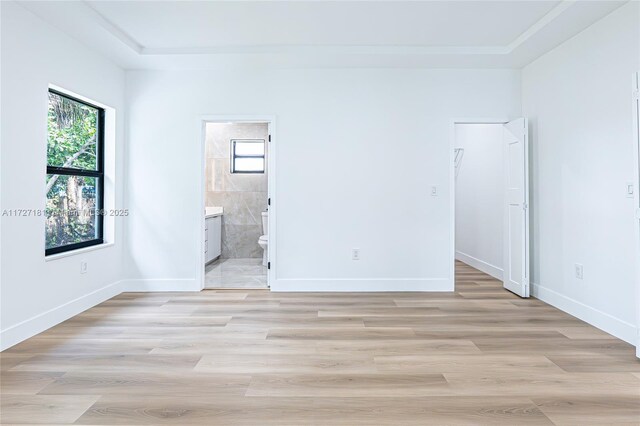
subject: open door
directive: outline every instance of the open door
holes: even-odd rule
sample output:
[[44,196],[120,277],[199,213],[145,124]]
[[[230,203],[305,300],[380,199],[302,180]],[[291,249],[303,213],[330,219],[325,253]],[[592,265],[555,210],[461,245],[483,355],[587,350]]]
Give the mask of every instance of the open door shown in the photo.
[[530,293],[529,282],[529,212],[528,208],[529,192],[528,147],[528,124],[526,118],[519,118],[504,124],[503,136],[505,151],[505,209],[504,250],[504,271],[503,276],[504,288],[522,297],[529,297]]

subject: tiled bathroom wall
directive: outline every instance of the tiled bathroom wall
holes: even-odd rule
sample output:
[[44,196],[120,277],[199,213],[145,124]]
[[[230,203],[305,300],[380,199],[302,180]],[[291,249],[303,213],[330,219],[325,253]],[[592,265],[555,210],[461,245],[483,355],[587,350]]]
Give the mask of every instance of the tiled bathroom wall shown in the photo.
[[[261,212],[267,209],[267,170],[262,174],[230,174],[230,165],[231,139],[261,139],[268,140],[268,123],[208,123],[206,129],[206,163],[205,167],[206,179],[206,189],[205,200],[206,206],[222,206],[224,210],[222,221],[222,251],[221,258],[255,258],[262,257],[262,250],[258,244],[258,238],[262,235],[261,220]],[[268,141],[266,147],[268,157]]]

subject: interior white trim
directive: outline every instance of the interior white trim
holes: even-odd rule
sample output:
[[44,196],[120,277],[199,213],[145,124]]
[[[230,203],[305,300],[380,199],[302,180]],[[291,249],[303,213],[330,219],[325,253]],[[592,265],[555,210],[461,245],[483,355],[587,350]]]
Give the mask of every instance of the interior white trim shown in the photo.
[[501,281],[503,280],[503,269],[479,259],[464,253],[456,250],[456,259],[485,273]]
[[56,307],[0,331],[0,352],[23,341],[87,310],[111,298],[116,296],[122,292],[122,281],[118,281],[101,288]]
[[115,243],[111,242],[105,242],[105,243],[73,250],[56,254],[45,256],[44,257],[45,262],[54,261],[63,258],[74,256],[81,255],[85,253],[93,251],[106,249],[115,246]]
[[136,39],[109,20],[101,13],[92,6],[90,2],[83,0],[81,0],[82,4],[87,7],[87,9],[92,16],[96,19],[98,24],[116,38],[123,43],[137,54],[142,54],[144,47]]
[[121,282],[121,286],[122,292],[183,292],[199,292],[201,289],[200,282],[196,279],[126,279]]
[[577,0],[563,0],[544,16],[530,27],[523,33],[505,47],[509,54],[532,37],[546,26],[552,22],[568,9],[575,4]]
[[276,183],[276,142],[277,138],[276,131],[276,116],[267,114],[245,114],[243,115],[204,115],[199,117],[197,123],[199,131],[200,159],[201,158],[199,191],[200,195],[200,219],[197,223],[200,245],[199,260],[196,270],[196,280],[199,284],[199,291],[205,288],[204,238],[205,220],[205,198],[206,178],[205,167],[206,159],[205,155],[206,123],[267,123],[270,137],[269,147],[267,157],[267,173],[268,198],[272,200],[268,208],[269,213],[268,230],[269,239],[268,246],[268,260],[271,264],[271,268],[267,272],[267,282],[270,287],[276,280],[276,261],[277,257],[276,216],[277,212]]
[[635,214],[634,227],[636,238],[636,314],[637,332],[635,337],[636,355],[640,359],[640,70],[633,75],[632,83],[633,121],[633,132],[634,160],[635,173],[634,180],[634,206],[636,210]]
[[533,296],[567,313],[624,341],[633,345],[636,344],[637,328],[634,324],[628,323],[559,293],[541,285],[531,282],[531,292]]
[[321,279],[300,279],[290,278],[284,279],[280,278],[272,282],[271,291],[278,292],[387,292],[391,291],[406,292],[448,292],[452,291],[449,278],[435,278],[431,279],[419,278],[369,278],[357,279],[353,278]]
[[0,331],[0,352],[40,333],[89,309],[124,292],[134,292],[201,291],[200,283],[194,279],[145,279],[143,280],[121,280],[107,285],[88,294],[82,296]]
[[142,48],[139,54],[144,56],[161,55],[196,55],[239,54],[306,54],[312,52],[316,54],[366,54],[407,55],[507,55],[512,52],[507,47],[501,46],[424,46],[402,45],[386,46],[352,45],[339,46],[329,45],[244,45],[240,46],[214,46],[167,48],[160,47],[156,48]]
[[488,46],[421,46],[411,45],[377,46],[357,45],[343,46],[321,45],[280,46],[249,45],[239,46],[186,46],[177,48],[169,47],[146,47],[130,34],[115,24],[96,9],[88,2],[83,0],[81,4],[86,7],[90,14],[96,19],[96,23],[138,55],[144,56],[167,55],[201,55],[239,53],[292,53],[296,54],[306,53],[383,54],[452,55],[509,55],[523,43],[534,36],[575,4],[577,0],[563,0],[540,19],[534,23],[515,39],[506,45]]

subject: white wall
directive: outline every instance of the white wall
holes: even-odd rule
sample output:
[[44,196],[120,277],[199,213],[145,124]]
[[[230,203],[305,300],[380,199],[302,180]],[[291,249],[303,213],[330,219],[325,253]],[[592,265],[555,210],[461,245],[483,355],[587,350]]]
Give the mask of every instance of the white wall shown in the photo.
[[[531,119],[532,177],[532,267],[533,294],[625,340],[635,343],[634,270],[636,263],[634,245],[634,218],[633,199],[625,197],[625,183],[634,180],[631,84],[633,73],[639,69],[639,3],[630,2],[525,68],[523,72],[523,113]],[[575,263],[584,265],[584,280],[575,279],[574,268]]]
[[[107,188],[116,186],[115,206],[122,207],[121,151],[123,146],[124,72],[120,69],[12,2],[1,2],[1,92],[2,127],[1,132],[1,211],[15,209],[43,209],[45,205],[46,135],[46,122],[48,103],[48,84],[54,84],[116,109],[116,145],[108,147],[112,155],[106,167],[115,172],[115,182],[111,178],[106,184]],[[44,218],[40,216],[20,217],[1,216],[1,345],[3,349],[118,293],[122,269],[122,225],[116,221],[115,244],[109,247],[51,261],[44,261]],[[88,261],[88,272],[80,276],[80,260]]]
[[456,258],[498,279],[502,280],[503,262],[504,197],[503,124],[455,124],[455,147],[465,149],[459,164],[455,183],[456,213]]
[[[301,69],[261,71],[200,71],[128,71],[129,131],[127,207],[131,210],[127,228],[128,238],[126,275],[135,281],[126,284],[132,288],[183,289],[200,288],[194,277],[198,266],[202,150],[197,116],[209,114],[273,114],[277,116],[275,139],[277,192],[272,200],[277,213],[277,238],[276,281],[271,283],[273,290],[452,290],[451,263],[452,258],[450,184],[450,119],[454,117],[495,116],[516,116],[520,114],[519,72],[510,70],[433,70]],[[351,248],[361,249],[361,261],[351,261]],[[430,197],[430,185],[439,186],[439,197]]]

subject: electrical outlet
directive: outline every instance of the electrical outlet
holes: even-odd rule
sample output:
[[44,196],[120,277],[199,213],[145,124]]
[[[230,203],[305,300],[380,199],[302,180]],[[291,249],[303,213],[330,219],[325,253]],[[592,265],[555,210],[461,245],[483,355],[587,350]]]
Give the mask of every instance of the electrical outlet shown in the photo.
[[355,260],[360,260],[360,249],[356,248],[352,249],[352,260],[357,261]]
[[583,278],[583,265],[579,264],[575,264],[575,277],[580,280],[584,279]]
[[81,274],[85,274],[87,272],[88,266],[86,261],[81,261],[80,264],[80,272]]

